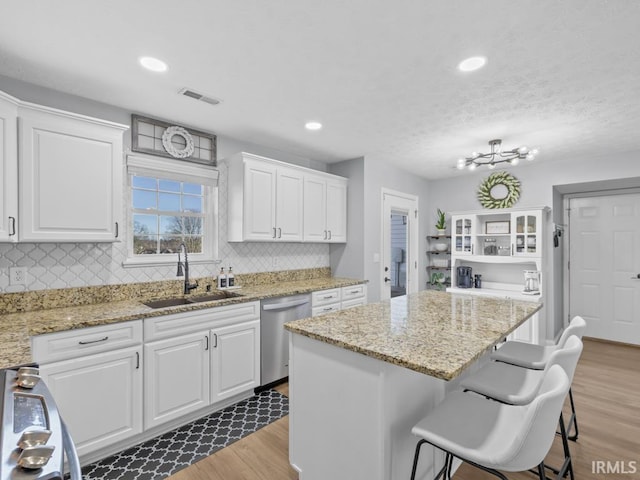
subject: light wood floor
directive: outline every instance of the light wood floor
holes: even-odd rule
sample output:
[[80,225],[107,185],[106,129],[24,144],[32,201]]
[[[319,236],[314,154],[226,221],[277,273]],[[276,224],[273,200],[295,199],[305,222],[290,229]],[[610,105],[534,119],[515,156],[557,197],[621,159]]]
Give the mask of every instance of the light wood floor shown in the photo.
[[[576,479],[631,480],[640,478],[640,348],[599,342],[585,339],[583,352],[574,378],[573,389],[580,430],[578,442],[570,442]],[[285,417],[199,462],[171,476],[171,480],[296,480],[298,475],[288,464],[288,417]],[[624,462],[635,461],[638,471],[634,474],[592,474],[592,461]],[[455,480],[493,480],[497,478],[464,464],[455,475]],[[560,465],[561,441],[557,438],[547,459],[548,464]],[[514,480],[532,480],[533,476],[528,473],[506,473],[508,478]],[[278,390],[288,396],[288,385],[283,385]]]

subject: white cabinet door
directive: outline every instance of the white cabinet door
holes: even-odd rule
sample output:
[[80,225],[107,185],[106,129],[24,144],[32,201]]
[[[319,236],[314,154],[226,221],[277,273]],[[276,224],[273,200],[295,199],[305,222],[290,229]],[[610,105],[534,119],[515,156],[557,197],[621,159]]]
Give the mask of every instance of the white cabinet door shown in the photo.
[[119,234],[122,190],[122,140],[124,127],[114,124],[54,110],[27,106],[19,106],[19,178],[19,232],[21,241],[116,241]]
[[276,192],[277,170],[273,165],[256,161],[247,160],[245,164],[244,183],[244,240],[274,240],[276,236]]
[[70,431],[78,450],[80,456],[100,449],[142,432],[142,370],[141,347],[132,347],[124,349],[42,365],[39,371],[52,393],[61,414]]
[[277,231],[277,240],[282,241],[302,241],[303,237],[303,177],[302,173],[293,169],[279,168],[277,169],[276,196],[276,220],[275,224]]
[[517,256],[532,257],[542,257],[542,242],[541,233],[543,228],[542,221],[542,210],[531,211],[515,212],[511,214],[512,242],[512,254],[515,258]]
[[251,390],[260,384],[260,321],[256,320],[218,328],[211,330],[211,399],[213,403],[246,391]]
[[452,243],[451,250],[457,255],[473,255],[475,248],[476,222],[475,216],[470,215],[468,216],[452,216]]
[[145,344],[145,366],[144,373],[145,395],[144,424],[146,430],[209,405],[210,401],[209,360],[209,330],[201,332],[177,337]]
[[347,181],[339,181],[327,180],[327,191],[326,195],[327,201],[326,215],[327,221],[328,241],[332,243],[345,243],[347,240]]
[[17,170],[18,166],[17,153],[17,101],[0,91],[0,242],[17,242],[16,228],[17,214],[18,177]]
[[324,242],[328,239],[328,235],[326,223],[327,215],[327,200],[326,181],[320,177],[309,175],[304,178],[304,241],[315,242]]

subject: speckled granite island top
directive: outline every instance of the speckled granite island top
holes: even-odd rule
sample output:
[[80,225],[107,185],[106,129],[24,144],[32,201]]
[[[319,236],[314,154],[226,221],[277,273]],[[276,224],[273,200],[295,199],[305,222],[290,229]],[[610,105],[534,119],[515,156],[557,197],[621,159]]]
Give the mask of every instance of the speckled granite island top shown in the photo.
[[451,380],[541,308],[541,303],[457,294],[427,290],[387,301],[354,308],[317,317],[286,323],[285,328],[294,333],[302,335],[444,380]]
[[[328,277],[301,280],[245,286],[236,291],[242,296],[221,300],[153,309],[143,304],[148,298],[131,299],[68,307],[48,308],[32,311],[0,315],[0,369],[31,362],[30,336],[140,319],[259,300],[266,298],[303,293],[364,283],[359,280]],[[30,292],[32,296],[37,296],[39,292]]]

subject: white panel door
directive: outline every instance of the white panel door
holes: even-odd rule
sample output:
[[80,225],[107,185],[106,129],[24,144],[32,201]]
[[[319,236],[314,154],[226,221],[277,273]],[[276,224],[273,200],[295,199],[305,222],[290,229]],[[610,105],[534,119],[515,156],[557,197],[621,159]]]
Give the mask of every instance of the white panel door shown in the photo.
[[211,361],[211,397],[213,403],[240,393],[251,390],[260,384],[260,321],[256,320],[219,328],[211,331],[212,348]]
[[326,183],[324,179],[313,176],[305,176],[304,183],[304,225],[303,229],[304,233],[304,241],[315,242],[323,242],[327,240],[328,236],[326,224],[327,212]]
[[19,114],[20,146],[19,150],[20,186],[19,193],[20,225],[19,229],[21,241],[116,241],[118,236],[118,225],[121,212],[122,182],[122,129],[84,118],[21,107]]
[[247,161],[245,167],[244,202],[245,206],[244,215],[244,240],[273,241],[276,237],[276,167],[260,162]]
[[303,237],[303,176],[301,172],[284,168],[278,168],[277,174],[276,207],[276,216],[277,240],[282,241],[302,241]]
[[347,181],[335,181],[327,180],[327,220],[328,240],[333,243],[345,243],[347,240]]
[[17,153],[17,104],[9,97],[0,92],[0,242],[8,242],[17,241],[16,229],[17,213],[18,177],[17,170],[18,166]]
[[587,322],[586,336],[640,345],[640,194],[624,194],[570,199],[569,206],[570,210],[569,279],[570,284],[569,309],[570,317],[581,315]]
[[142,432],[142,375],[140,347],[134,347],[41,365],[40,372],[51,391],[62,416],[69,428],[73,439],[81,456],[125,439]]
[[144,412],[145,430],[209,405],[210,401],[209,360],[209,331],[202,332],[150,343],[145,345],[145,369],[144,373],[145,395],[145,408]]

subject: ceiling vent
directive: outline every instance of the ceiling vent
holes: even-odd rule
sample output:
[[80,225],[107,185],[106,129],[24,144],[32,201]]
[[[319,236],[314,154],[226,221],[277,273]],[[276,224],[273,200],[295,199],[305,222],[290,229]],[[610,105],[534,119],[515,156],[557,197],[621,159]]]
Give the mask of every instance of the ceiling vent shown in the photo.
[[178,93],[183,95],[212,105],[217,105],[223,101],[214,97],[205,95],[188,88],[181,88]]

